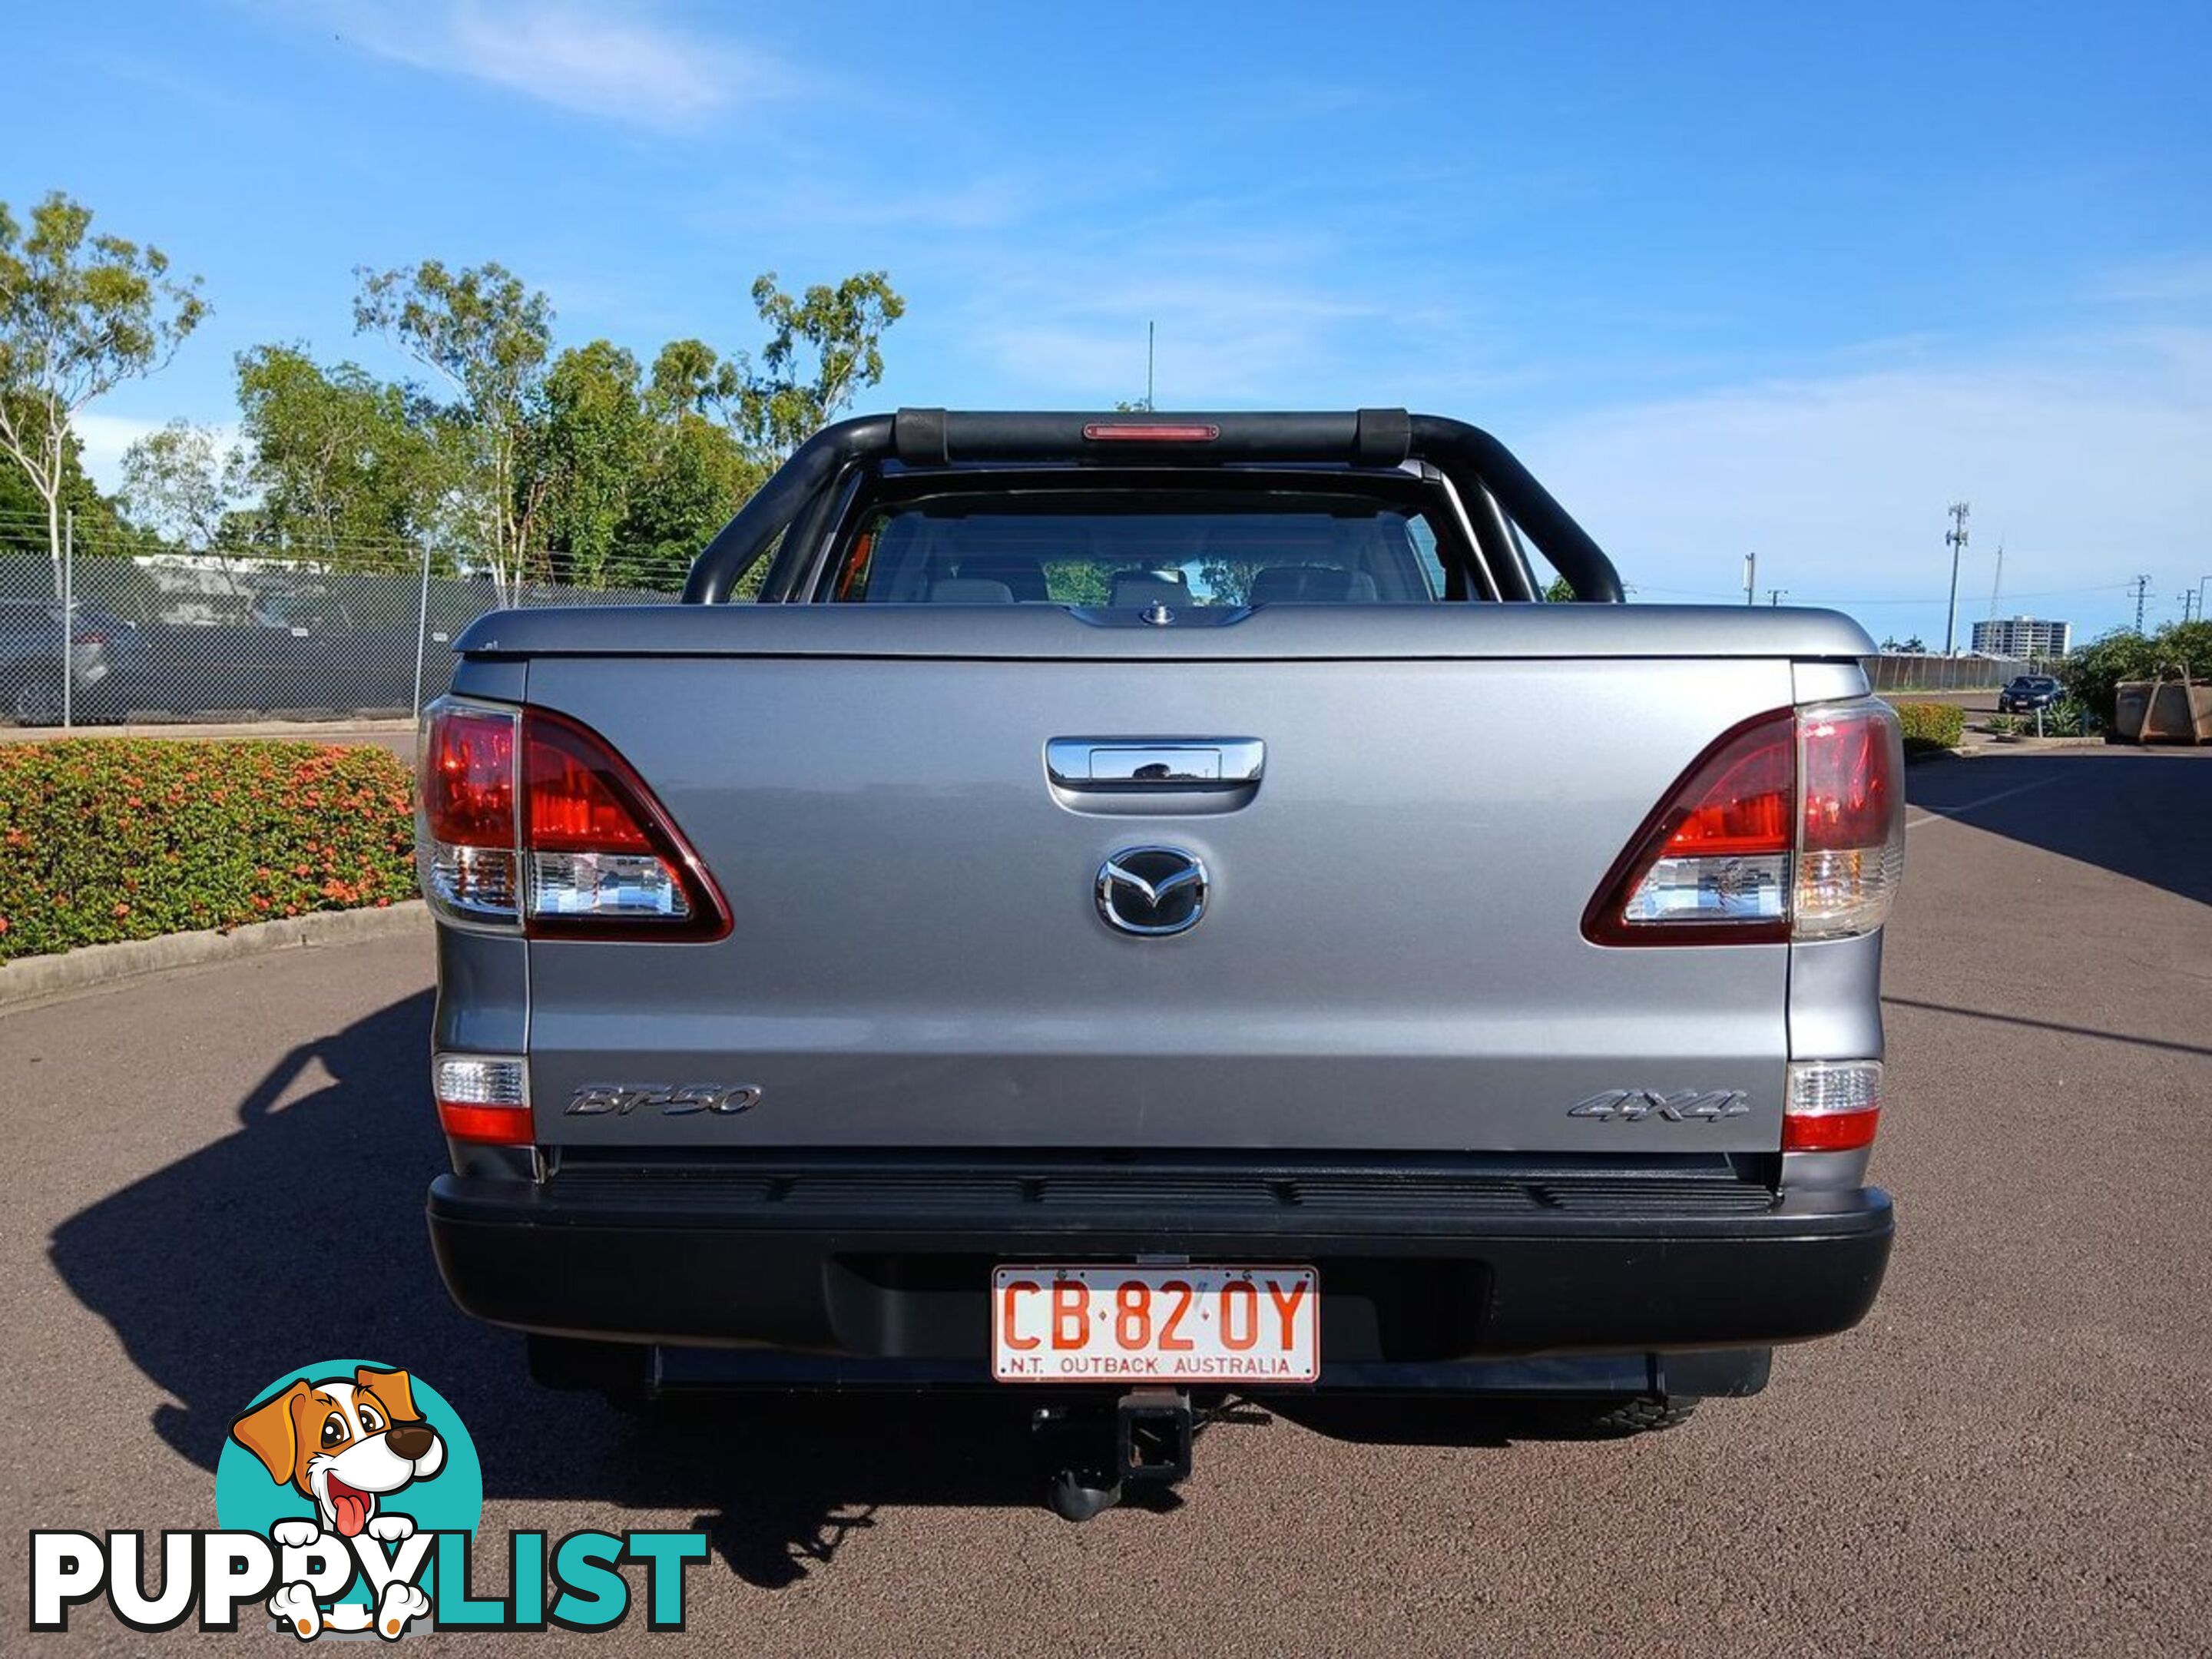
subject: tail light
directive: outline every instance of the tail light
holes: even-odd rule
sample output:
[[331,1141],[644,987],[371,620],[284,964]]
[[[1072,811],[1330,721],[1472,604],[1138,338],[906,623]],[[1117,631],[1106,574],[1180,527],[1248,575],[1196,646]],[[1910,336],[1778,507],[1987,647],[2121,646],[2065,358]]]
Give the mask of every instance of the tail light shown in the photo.
[[512,712],[433,705],[421,744],[420,846],[422,887],[434,907],[455,919],[520,921],[516,794],[516,715]]
[[1821,1152],[1853,1150],[1869,1146],[1875,1140],[1881,1101],[1882,1065],[1876,1060],[1796,1062],[1790,1065],[1784,1111],[1782,1149],[1785,1152]]
[[1685,772],[1623,852],[1584,914],[1584,937],[1604,945],[1736,944],[1838,938],[1872,932],[1886,920],[1901,875],[1904,850],[1901,737],[1894,712],[1877,699],[1762,714],[1725,732]]
[[421,746],[420,858],[423,890],[435,909],[451,920],[524,927],[532,936],[700,939],[721,938],[730,927],[726,907],[692,850],[641,780],[603,738],[573,720],[545,710],[494,708],[442,700],[430,708]]
[[1902,876],[1905,841],[1901,732],[1896,714],[1886,702],[1871,701],[1807,708],[1798,714],[1802,782],[1794,918],[1795,937],[1805,939],[1844,937],[1872,931],[1886,920]]
[[526,1146],[533,1143],[526,1061],[520,1057],[442,1054],[434,1057],[433,1069],[434,1094],[442,1128],[453,1139],[493,1145]]
[[109,636],[104,632],[94,630],[84,630],[73,633],[71,636],[71,643],[79,645],[99,646],[107,644]]

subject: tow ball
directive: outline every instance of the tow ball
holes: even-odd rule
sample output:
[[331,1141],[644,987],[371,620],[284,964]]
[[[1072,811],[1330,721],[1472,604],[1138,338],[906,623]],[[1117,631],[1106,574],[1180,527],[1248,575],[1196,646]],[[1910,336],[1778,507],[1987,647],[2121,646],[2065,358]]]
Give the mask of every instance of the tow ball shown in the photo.
[[[1055,1513],[1070,1521],[1084,1522],[1119,1504],[1129,1482],[1169,1486],[1187,1478],[1191,1470],[1194,1419],[1190,1395],[1183,1390],[1135,1389],[1115,1400],[1109,1421],[1104,1411],[1059,1406],[1038,1407],[1032,1419],[1033,1431],[1053,1438],[1055,1468],[1048,1482],[1048,1504]],[[1110,1462],[1102,1442],[1111,1433]]]

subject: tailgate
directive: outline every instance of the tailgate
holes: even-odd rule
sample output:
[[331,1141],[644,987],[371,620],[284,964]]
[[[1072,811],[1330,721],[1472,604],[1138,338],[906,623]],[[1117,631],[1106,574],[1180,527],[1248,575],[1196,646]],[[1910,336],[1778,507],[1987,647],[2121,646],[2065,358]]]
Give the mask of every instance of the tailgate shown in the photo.
[[[1397,1149],[1572,1153],[1770,1152],[1778,1146],[1786,1052],[1787,945],[1607,950],[1582,937],[1583,909],[1647,813],[1717,733],[1792,699],[1789,656],[1520,655],[1139,659],[1121,636],[1097,631],[1110,649],[1071,657],[558,652],[528,661],[527,700],[589,724],[637,768],[715,877],[735,925],[714,944],[535,940],[528,947],[532,1088],[543,1142],[612,1146]],[[1249,790],[1087,798],[1051,786],[1046,745],[1058,739],[1257,739],[1264,773]],[[1210,884],[1203,921],[1176,937],[1132,937],[1101,920],[1096,890],[1102,864],[1140,846],[1170,846],[1202,860]],[[565,1115],[574,1091],[606,1083],[754,1085],[760,1103],[742,1115]],[[1749,1111],[1722,1120],[1570,1116],[1577,1102],[1619,1091],[1742,1091]],[[1620,611],[1574,621],[1620,626]]]

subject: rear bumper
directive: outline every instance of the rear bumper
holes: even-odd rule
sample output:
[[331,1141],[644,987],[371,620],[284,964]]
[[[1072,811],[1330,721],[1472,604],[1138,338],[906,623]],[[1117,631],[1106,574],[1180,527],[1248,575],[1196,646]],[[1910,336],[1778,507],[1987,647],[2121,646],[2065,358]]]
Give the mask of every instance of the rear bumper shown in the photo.
[[1735,1178],[1504,1173],[1477,1164],[1302,1169],[1252,1164],[1079,1169],[917,1160],[898,1164],[579,1170],[539,1183],[442,1176],[430,1190],[428,1217],[437,1262],[455,1303],[477,1318],[539,1334],[685,1348],[722,1348],[906,1364],[949,1376],[987,1374],[992,1265],[1176,1256],[1202,1261],[1312,1263],[1321,1276],[1325,1383],[1517,1358],[1762,1347],[1841,1332],[1863,1317],[1882,1280],[1893,1227],[1889,1196],[1873,1188],[1784,1200]]

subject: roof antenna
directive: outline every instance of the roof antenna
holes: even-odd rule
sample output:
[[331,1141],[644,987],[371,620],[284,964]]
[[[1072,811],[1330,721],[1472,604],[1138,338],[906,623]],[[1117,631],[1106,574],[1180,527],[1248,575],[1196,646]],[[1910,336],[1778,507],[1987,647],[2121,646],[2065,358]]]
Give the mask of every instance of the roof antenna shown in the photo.
[[1156,323],[1148,319],[1147,329],[1147,364],[1145,408],[1147,412],[1152,412],[1156,407],[1154,397],[1154,350]]

